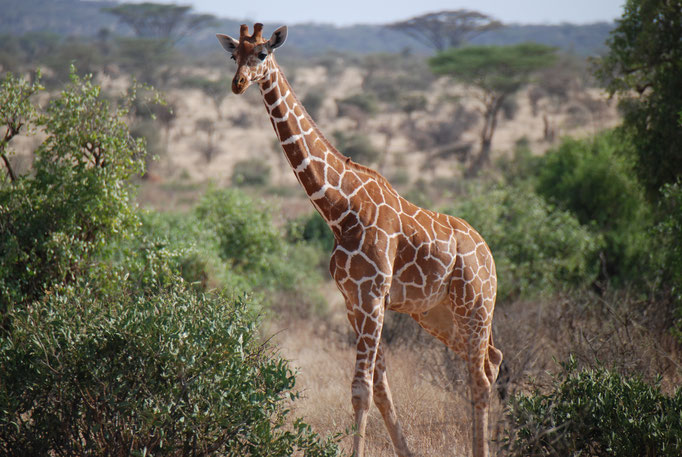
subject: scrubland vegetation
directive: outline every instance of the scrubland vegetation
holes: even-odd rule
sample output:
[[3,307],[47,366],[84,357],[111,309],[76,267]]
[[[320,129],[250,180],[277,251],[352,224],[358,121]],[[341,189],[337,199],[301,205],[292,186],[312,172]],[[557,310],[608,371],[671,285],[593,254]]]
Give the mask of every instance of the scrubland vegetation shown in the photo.
[[[0,49],[0,159],[0,453],[4,455],[335,455],[348,450],[352,412],[349,389],[354,347],[342,301],[325,272],[333,234],[306,201],[281,156],[256,94],[247,92],[244,102],[227,97],[229,76],[222,54],[189,56],[155,37],[121,38],[104,34],[89,40],[16,37]],[[463,73],[457,60],[512,55],[490,47],[479,52],[448,50],[431,60],[408,53],[355,55],[329,53],[303,59],[294,52],[279,59],[301,99],[340,151],[383,172],[404,196],[421,205],[466,219],[483,234],[495,256],[500,284],[493,332],[509,368],[497,386],[510,394],[491,405],[492,448],[500,455],[680,455],[682,447],[682,164],[678,148],[682,141],[680,10],[668,2],[630,0],[609,42],[609,53],[589,65],[582,59],[541,46],[531,67],[507,81],[503,73],[476,82]],[[393,394],[410,446],[422,456],[468,453],[470,409],[464,366],[406,316],[389,314],[383,333]],[[371,455],[393,455],[379,413],[370,416],[366,451]],[[610,119],[611,103],[596,95],[602,87],[619,100],[620,118]]]

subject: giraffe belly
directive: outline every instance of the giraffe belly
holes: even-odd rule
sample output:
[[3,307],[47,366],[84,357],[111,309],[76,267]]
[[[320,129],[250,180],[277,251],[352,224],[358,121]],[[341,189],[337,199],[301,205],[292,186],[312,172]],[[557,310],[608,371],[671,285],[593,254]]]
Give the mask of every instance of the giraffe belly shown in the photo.
[[423,287],[411,282],[409,283],[404,282],[394,276],[390,289],[389,295],[387,301],[387,308],[391,310],[403,313],[419,313],[427,311],[445,300],[448,293],[448,281],[438,281],[427,286]]
[[396,265],[395,265],[388,298],[388,308],[400,312],[409,313],[424,312],[437,305],[447,298],[455,257],[445,246],[439,246],[441,250],[436,249],[435,244],[431,244],[429,249],[417,249],[417,256],[408,262],[400,262],[400,256]]

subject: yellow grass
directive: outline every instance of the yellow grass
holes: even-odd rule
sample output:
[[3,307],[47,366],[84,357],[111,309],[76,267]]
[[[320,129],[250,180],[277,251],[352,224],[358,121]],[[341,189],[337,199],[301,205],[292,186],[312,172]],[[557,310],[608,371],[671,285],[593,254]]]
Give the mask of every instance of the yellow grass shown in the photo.
[[[317,432],[323,434],[348,433],[340,442],[344,450],[350,454],[352,438],[353,413],[350,388],[354,365],[355,352],[349,327],[345,320],[344,305],[334,300],[334,307],[324,319],[315,317],[301,320],[276,319],[268,323],[266,332],[273,335],[282,356],[298,369],[297,388],[302,397],[293,404],[293,414],[306,420]],[[411,450],[417,455],[429,456],[438,455],[469,455],[471,435],[470,426],[471,411],[463,363],[460,375],[455,380],[447,379],[428,365],[437,364],[443,351],[442,345],[426,335],[426,341],[417,341],[413,346],[404,343],[389,345],[386,352],[389,380],[399,417]],[[394,456],[393,448],[381,416],[376,408],[372,406],[367,426],[365,452],[367,456]],[[491,410],[491,432],[495,436],[501,409],[500,403],[495,396]],[[409,331],[422,332],[417,327]]]
[[[682,358],[674,343],[658,333],[627,317],[627,303],[621,303],[621,317],[591,302],[598,298],[590,296],[584,307],[560,297],[499,305],[494,320],[496,344],[503,352],[510,371],[510,392],[527,392],[533,379],[534,385],[547,386],[551,372],[558,372],[558,363],[572,353],[586,366],[596,365],[597,360],[624,373],[636,373],[649,380],[662,373],[664,390],[670,391],[682,381]],[[471,414],[464,364],[447,353],[440,344],[408,320],[397,330],[407,333],[389,344],[386,351],[389,380],[401,423],[411,449],[419,456],[470,456],[470,428]],[[302,398],[293,404],[294,415],[301,417],[321,434],[349,433],[353,423],[350,386],[354,363],[353,338],[345,318],[345,307],[329,282],[323,289],[331,306],[328,316],[297,319],[281,315],[267,322],[266,335],[272,335],[282,354],[298,370],[297,386]],[[366,434],[366,456],[394,456],[392,445],[378,410],[372,406]],[[499,451],[505,431],[504,405],[493,390],[489,426],[493,456]],[[352,437],[350,433],[341,440],[342,448],[350,454]]]

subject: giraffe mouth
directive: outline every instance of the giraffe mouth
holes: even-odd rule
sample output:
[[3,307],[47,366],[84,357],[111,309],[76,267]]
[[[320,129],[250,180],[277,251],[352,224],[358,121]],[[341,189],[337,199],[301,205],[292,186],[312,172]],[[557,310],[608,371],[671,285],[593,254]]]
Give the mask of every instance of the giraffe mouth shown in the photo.
[[238,73],[234,78],[232,82],[232,92],[236,95],[243,94],[248,87],[249,83],[248,78],[243,75]]
[[235,82],[233,82],[232,87],[232,92],[235,94],[239,95],[244,93],[248,87],[248,84],[238,84]]
[[248,87],[245,83],[243,86],[235,86],[233,83],[232,88],[232,93],[239,95],[243,94],[249,86]]

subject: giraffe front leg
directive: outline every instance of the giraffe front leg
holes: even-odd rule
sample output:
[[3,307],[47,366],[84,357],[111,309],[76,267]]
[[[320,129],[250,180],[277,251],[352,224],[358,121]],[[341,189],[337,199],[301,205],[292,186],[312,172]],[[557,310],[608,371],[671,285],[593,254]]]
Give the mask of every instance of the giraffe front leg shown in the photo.
[[393,444],[395,452],[399,457],[411,457],[412,455],[408,447],[397,416],[393,402],[388,382],[386,371],[386,366],[384,357],[383,344],[380,344],[378,351],[375,367],[374,376],[374,402],[381,413]]
[[368,414],[373,395],[374,374],[379,347],[384,315],[383,300],[367,297],[359,304],[354,307],[354,324],[357,336],[356,349],[356,362],[354,376],[351,387],[352,393],[352,403],[355,415],[356,433],[354,437],[353,447],[354,457],[362,457],[364,450],[364,440]]

